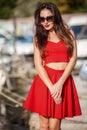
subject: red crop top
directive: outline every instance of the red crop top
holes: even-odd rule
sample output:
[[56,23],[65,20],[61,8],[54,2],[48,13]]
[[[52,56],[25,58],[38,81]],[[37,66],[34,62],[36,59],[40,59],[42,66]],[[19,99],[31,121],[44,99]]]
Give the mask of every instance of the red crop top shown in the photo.
[[62,41],[60,41],[57,43],[49,41],[47,41],[46,46],[46,48],[44,52],[44,59],[45,63],[56,62],[69,62],[69,56],[68,49],[65,43],[63,42],[65,41],[60,40]]

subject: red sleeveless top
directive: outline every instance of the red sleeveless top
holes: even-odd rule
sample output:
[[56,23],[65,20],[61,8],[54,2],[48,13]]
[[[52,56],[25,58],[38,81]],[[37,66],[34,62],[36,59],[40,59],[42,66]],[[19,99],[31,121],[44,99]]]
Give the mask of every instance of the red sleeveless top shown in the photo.
[[46,46],[44,53],[44,59],[45,63],[56,62],[69,62],[69,56],[68,49],[64,41],[60,40],[59,42],[55,43],[56,42],[47,41]]

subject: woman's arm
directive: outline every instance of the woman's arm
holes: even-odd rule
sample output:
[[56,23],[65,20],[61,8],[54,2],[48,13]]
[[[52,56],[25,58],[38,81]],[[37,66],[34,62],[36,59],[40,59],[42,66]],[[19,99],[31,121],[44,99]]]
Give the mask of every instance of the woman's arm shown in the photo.
[[36,70],[37,70],[40,77],[49,89],[50,90],[52,85],[53,85],[50,79],[49,78],[49,77],[46,71],[43,66],[43,60],[41,56],[40,50],[39,49],[36,45],[36,41],[34,38],[34,62]]
[[77,57],[77,49],[76,42],[74,34],[72,30],[70,30],[72,34],[74,37],[73,44],[72,42],[73,46],[73,52],[72,57],[71,57],[69,62],[67,66],[64,71],[64,72],[61,77],[60,80],[62,83],[63,85],[64,83],[68,77],[71,73],[76,63]]
[[[77,55],[77,51],[76,42],[74,38],[73,45],[73,52],[72,57],[71,57],[69,62],[62,75],[58,81],[54,84],[51,90],[51,94],[54,99],[56,103],[60,103],[61,101],[61,95],[63,87],[64,82],[65,82],[71,73],[76,63]],[[74,33],[72,31],[72,33],[74,37]]]

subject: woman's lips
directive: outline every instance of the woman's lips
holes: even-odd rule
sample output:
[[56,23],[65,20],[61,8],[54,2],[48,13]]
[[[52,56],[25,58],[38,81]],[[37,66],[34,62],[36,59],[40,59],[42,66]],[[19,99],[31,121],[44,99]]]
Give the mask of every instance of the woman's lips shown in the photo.
[[46,28],[50,27],[48,26],[50,25],[45,25]]

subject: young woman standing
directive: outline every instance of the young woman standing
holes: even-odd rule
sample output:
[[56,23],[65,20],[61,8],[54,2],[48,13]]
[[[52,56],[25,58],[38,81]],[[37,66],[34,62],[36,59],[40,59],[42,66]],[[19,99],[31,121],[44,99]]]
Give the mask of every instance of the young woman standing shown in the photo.
[[77,57],[77,54],[76,43],[73,31],[68,28],[64,23],[62,19],[61,15],[58,9],[55,4],[46,2],[47,3],[43,3],[38,6],[35,12],[35,19],[36,31],[34,39],[34,61],[36,69],[38,73],[35,78],[32,84],[31,88],[24,104],[24,108],[37,113],[39,114],[40,122],[40,130],[60,130],[61,120],[62,119],[66,117],[70,117],[77,116],[81,115],[81,112],[77,93],[76,89],[71,73],[75,65]]

